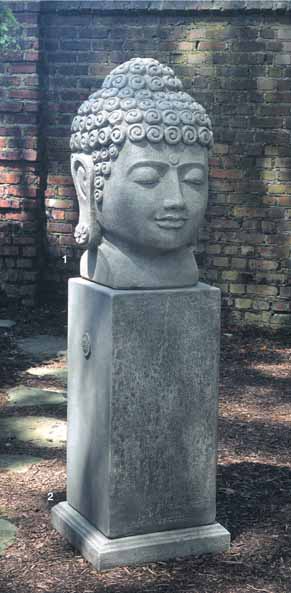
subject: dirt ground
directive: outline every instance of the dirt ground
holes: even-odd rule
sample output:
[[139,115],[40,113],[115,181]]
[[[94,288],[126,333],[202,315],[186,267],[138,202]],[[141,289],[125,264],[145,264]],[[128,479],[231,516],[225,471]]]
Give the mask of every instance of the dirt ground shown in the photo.
[[[271,336],[257,331],[243,331],[223,326],[222,333],[217,509],[217,519],[231,532],[232,540],[231,551],[215,556],[192,557],[142,566],[116,569],[105,573],[98,573],[50,526],[50,511],[53,504],[65,499],[66,468],[64,451],[51,448],[37,449],[28,444],[5,443],[0,453],[27,453],[43,457],[44,461],[22,474],[0,472],[0,512],[18,527],[17,541],[7,549],[0,561],[0,593],[94,593],[101,592],[126,593],[291,593],[291,461],[290,450],[291,396],[290,387],[291,353],[291,335],[285,334]],[[16,338],[42,333],[60,335],[66,332],[66,310],[60,306],[35,310],[30,316],[19,313],[16,328],[0,332],[0,400],[2,416],[20,413],[18,409],[5,409],[5,389],[24,383],[33,386],[35,379],[25,374],[25,370],[36,363],[16,349]],[[63,418],[63,409],[46,409],[47,416]],[[57,385],[57,381],[42,377],[44,386]],[[39,413],[31,408],[21,409],[21,415]],[[53,502],[48,501],[48,492],[53,492]],[[0,318],[7,317],[6,311],[0,311]]]

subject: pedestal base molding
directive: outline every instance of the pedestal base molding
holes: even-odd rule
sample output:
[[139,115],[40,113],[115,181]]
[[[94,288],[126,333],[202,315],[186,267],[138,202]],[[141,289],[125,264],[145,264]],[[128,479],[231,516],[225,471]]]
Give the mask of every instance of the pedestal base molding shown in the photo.
[[124,565],[142,564],[186,556],[222,552],[229,549],[230,541],[230,533],[218,523],[185,529],[179,529],[113,539],[107,538],[66,502],[61,502],[52,509],[52,523],[56,530],[62,535],[97,569],[101,571]]

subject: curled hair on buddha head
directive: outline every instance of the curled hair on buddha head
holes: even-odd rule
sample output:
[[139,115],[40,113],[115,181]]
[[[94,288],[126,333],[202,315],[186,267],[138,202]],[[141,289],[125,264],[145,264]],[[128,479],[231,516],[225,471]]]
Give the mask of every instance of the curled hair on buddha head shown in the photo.
[[198,143],[204,147],[211,148],[213,141],[211,121],[204,108],[189,95],[182,90],[182,83],[175,75],[172,69],[151,58],[134,58],[113,69],[103,82],[101,89],[90,95],[88,99],[81,104],[77,116],[73,119],[70,146],[72,153],[82,153],[91,154],[94,163],[95,175],[94,193],[97,204],[102,202],[104,184],[111,171],[112,162],[117,158],[126,139],[133,143],[138,143],[145,139],[151,143],[165,142],[168,146],[181,142],[187,145]]

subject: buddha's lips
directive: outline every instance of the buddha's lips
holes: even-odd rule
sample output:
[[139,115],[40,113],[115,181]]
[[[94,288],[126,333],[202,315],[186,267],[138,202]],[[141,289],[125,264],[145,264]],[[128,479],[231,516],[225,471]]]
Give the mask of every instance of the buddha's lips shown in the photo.
[[183,226],[188,219],[188,217],[179,215],[180,216],[174,215],[166,215],[164,216],[155,218],[157,225],[166,228],[179,228]]
[[183,215],[176,215],[168,214],[159,217],[155,217],[155,220],[158,221],[183,221],[188,220],[188,217]]

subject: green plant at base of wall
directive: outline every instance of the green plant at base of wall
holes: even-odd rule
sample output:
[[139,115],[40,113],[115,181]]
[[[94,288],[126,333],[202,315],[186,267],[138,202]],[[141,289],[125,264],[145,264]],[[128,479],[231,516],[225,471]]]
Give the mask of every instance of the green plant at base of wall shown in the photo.
[[14,15],[10,9],[5,3],[0,1],[0,51],[5,51],[11,49],[19,49],[20,47],[16,39],[16,35],[19,30],[20,26],[17,20]]

